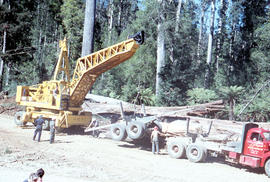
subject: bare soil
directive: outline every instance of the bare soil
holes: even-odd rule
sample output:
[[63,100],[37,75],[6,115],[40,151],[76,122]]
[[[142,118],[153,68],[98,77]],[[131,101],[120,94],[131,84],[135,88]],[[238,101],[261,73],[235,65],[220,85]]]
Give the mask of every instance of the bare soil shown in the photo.
[[94,182],[105,182],[109,181],[126,182],[126,181],[133,182],[143,181],[168,182],[174,181],[187,182],[196,182],[200,181],[215,182],[217,181],[222,182],[241,182],[239,181],[252,182],[256,181],[265,182],[270,180],[265,174],[263,170],[244,167],[226,162],[221,158],[208,157],[205,163],[192,163],[185,159],[173,159],[168,156],[166,150],[163,149],[161,155],[153,155],[150,150],[150,145],[135,144],[127,141],[123,142],[119,142],[108,139],[93,138],[89,135],[60,133],[56,135],[56,142],[53,144],[49,144],[49,131],[43,131],[40,143],[32,140],[34,128],[30,126],[25,129],[15,126],[12,116],[0,115],[0,181],[22,181],[27,178],[30,173],[36,171],[39,167],[45,170],[44,182],[50,181],[83,182],[89,181]]

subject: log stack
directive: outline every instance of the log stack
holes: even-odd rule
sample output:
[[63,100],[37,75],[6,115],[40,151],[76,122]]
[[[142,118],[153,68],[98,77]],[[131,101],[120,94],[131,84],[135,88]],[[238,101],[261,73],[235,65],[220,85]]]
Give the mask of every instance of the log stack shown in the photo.
[[[154,115],[161,119],[161,120],[165,122],[161,122],[162,126],[162,132],[169,136],[184,136],[186,132],[186,120],[189,119],[190,121],[190,133],[202,134],[207,132],[210,124],[212,121],[212,126],[208,139],[216,142],[225,143],[229,141],[239,141],[241,137],[243,122],[239,122],[227,120],[204,118],[207,117],[215,118],[219,112],[226,112],[224,103],[220,100],[213,102],[209,103],[190,106],[170,107],[145,107],[145,111],[147,115]],[[120,106],[121,101],[109,98],[98,96],[99,97],[89,94],[88,97],[89,100],[84,103],[83,107],[85,111],[90,111],[95,114],[112,114],[121,115]],[[141,106],[130,104],[131,103],[122,102],[124,110],[126,114],[133,114],[134,112],[142,114]],[[266,123],[257,123],[262,127],[266,129],[270,129],[270,124]]]
[[[195,117],[189,117],[190,121],[189,126],[189,132],[192,133],[197,134],[203,137],[209,131],[209,127],[211,127],[210,133],[205,138],[205,140],[217,142],[222,143],[226,143],[232,141],[236,142],[240,140],[241,136],[242,128],[243,123],[236,122],[225,120],[210,119]],[[162,123],[162,133],[164,133],[168,136],[170,137],[181,136],[186,136],[187,126],[187,121],[185,120],[175,120],[175,121],[168,123]]]
[[[155,115],[159,117],[175,117],[198,116],[210,116],[214,117],[216,113],[220,112],[225,111],[225,107],[223,101],[219,100],[214,102],[209,103],[190,106],[167,107],[153,107],[147,106],[145,107],[145,111],[147,115]],[[122,102],[124,110],[127,113],[132,113],[136,112],[138,114],[143,114],[143,111],[141,106],[132,104],[118,100],[100,96],[97,96],[92,94],[88,94],[86,98],[89,99],[84,102],[83,107],[84,111],[91,111],[92,113],[101,114],[121,114],[120,111],[120,102]]]

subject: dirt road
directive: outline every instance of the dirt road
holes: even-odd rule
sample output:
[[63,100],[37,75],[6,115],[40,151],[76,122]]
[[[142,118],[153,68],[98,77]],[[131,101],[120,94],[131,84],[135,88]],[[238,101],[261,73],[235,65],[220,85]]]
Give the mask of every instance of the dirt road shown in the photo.
[[204,163],[192,163],[185,159],[176,160],[171,158],[163,151],[162,155],[152,155],[149,148],[141,147],[128,142],[118,142],[107,139],[101,139],[93,138],[88,135],[78,135],[56,134],[56,143],[49,145],[49,131],[43,131],[40,143],[32,141],[32,137],[34,129],[33,127],[25,129],[19,128],[14,125],[12,117],[0,115],[0,181],[23,181],[33,171],[42,167],[46,173],[43,181],[57,182],[55,181],[78,182],[137,182],[141,181],[148,182],[169,182],[173,181],[184,182],[196,182],[200,181],[215,182],[241,181],[250,182],[258,181],[263,182],[269,181],[269,178],[261,170],[246,168],[241,168],[241,166],[224,163],[222,159],[210,158]]

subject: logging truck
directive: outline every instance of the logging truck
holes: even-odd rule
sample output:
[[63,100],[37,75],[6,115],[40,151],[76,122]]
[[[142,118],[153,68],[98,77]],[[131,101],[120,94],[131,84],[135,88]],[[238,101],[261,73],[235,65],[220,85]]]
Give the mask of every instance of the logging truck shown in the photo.
[[270,178],[270,131],[260,128],[257,124],[251,123],[245,123],[242,129],[241,142],[234,142],[220,143],[208,141],[207,139],[211,129],[212,121],[211,123],[207,132],[208,133],[199,134],[189,133],[189,120],[187,120],[187,124],[186,135],[183,137],[172,137],[167,139],[167,149],[170,156],[174,158],[182,158],[187,157],[188,160],[192,162],[202,162],[206,160],[207,155],[218,156],[223,156],[231,162],[238,163],[245,166],[249,166],[253,168],[264,168],[266,174]]
[[70,77],[70,73],[68,57],[68,53],[67,40],[60,41],[61,51],[56,66],[52,80],[46,81],[36,85],[28,86],[17,86],[16,101],[18,105],[25,106],[25,111],[17,112],[15,116],[15,125],[24,126],[28,122],[33,123],[35,119],[42,115],[45,120],[45,124],[44,129],[49,129],[49,121],[52,119],[56,119],[55,125],[57,129],[66,128],[73,126],[88,126],[91,121],[92,113],[83,111],[82,106],[86,95],[89,91],[98,77],[103,73],[111,69],[132,57],[138,48],[144,41],[144,34],[143,31],[132,36],[127,40],[80,58],[77,60],[72,79]]

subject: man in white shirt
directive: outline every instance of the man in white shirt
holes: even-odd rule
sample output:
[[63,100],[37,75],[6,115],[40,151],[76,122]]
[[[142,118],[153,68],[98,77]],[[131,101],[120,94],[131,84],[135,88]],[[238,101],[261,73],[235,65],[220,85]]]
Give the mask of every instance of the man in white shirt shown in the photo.
[[153,131],[152,132],[151,136],[152,148],[152,153],[155,154],[155,151],[158,155],[159,153],[159,139],[160,131],[159,133],[158,128],[159,127],[155,126]]

